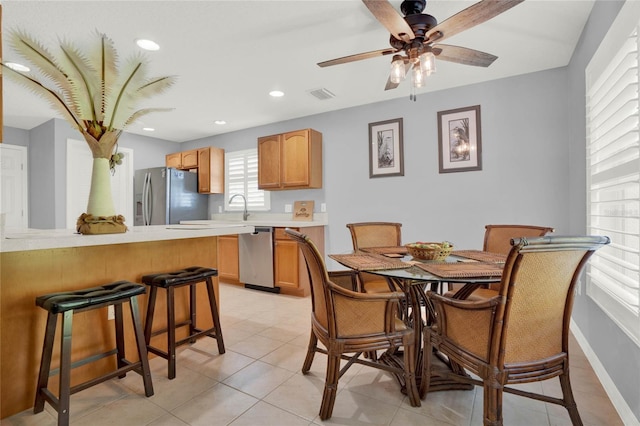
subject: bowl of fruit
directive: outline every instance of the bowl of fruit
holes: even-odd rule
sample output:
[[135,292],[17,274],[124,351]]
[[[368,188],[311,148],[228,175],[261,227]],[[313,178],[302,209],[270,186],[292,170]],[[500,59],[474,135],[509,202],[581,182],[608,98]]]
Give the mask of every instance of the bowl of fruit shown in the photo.
[[418,242],[406,244],[407,249],[409,254],[415,258],[423,260],[444,260],[448,256],[449,256],[453,249],[453,245],[447,241],[441,243],[431,242]]

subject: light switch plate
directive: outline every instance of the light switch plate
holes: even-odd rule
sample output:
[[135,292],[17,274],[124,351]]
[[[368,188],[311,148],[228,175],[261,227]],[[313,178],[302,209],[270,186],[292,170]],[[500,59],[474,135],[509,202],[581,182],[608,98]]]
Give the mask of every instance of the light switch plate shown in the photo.
[[290,204],[285,204],[285,213],[291,213],[292,211],[292,205]]
[[324,213],[325,211],[326,213],[326,203],[321,203],[320,207],[320,211]]

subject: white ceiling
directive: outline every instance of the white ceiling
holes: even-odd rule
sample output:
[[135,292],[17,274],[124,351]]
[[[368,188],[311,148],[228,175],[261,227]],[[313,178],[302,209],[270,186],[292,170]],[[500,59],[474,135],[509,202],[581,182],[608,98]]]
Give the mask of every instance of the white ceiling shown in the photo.
[[[178,83],[166,93],[151,99],[147,106],[176,108],[170,112],[152,114],[126,129],[130,132],[181,142],[304,116],[401,97],[409,102],[409,83],[404,81],[396,90],[384,91],[390,60],[388,56],[324,68],[315,63],[334,58],[388,47],[388,32],[359,0],[216,1],[49,1],[3,0],[3,32],[16,28],[24,29],[54,51],[58,38],[76,40],[80,46],[96,29],[112,38],[122,59],[137,49],[133,41],[138,38],[151,38],[161,45],[160,51],[150,53],[152,75],[179,75]],[[567,65],[593,5],[593,0],[526,0],[519,5],[487,22],[447,39],[445,43],[484,51],[500,57],[488,69],[438,61],[438,71],[428,79],[427,86],[418,92],[418,103],[428,101],[428,92]],[[21,86],[4,78],[4,126],[30,129],[56,116],[47,103]],[[474,1],[428,0],[425,11],[442,21],[474,3]],[[325,87],[337,97],[320,101],[308,92]],[[5,43],[3,62],[20,61]],[[286,93],[283,98],[273,99],[267,93],[275,88]],[[156,128],[154,133],[142,132],[143,126]],[[218,118],[228,121],[224,126],[213,124]],[[398,11],[401,0],[392,0]]]

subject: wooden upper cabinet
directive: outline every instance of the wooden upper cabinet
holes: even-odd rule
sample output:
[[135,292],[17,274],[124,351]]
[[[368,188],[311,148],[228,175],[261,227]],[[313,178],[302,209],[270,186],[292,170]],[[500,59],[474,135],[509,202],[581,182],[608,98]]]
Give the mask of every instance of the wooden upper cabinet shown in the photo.
[[281,142],[281,135],[264,136],[258,139],[258,185],[259,189],[278,189],[280,186]]
[[258,142],[258,185],[260,189],[276,190],[291,189],[322,188],[322,134],[312,129],[305,129],[259,138]]
[[224,150],[216,147],[205,147],[197,150],[198,162],[198,181],[199,193],[224,193]]
[[167,154],[166,157],[166,167],[176,168],[180,169],[181,167],[181,154],[182,153],[178,152],[177,153]]
[[179,152],[166,155],[166,167],[170,167],[184,170],[193,169],[198,167],[198,150],[188,150],[190,151]]
[[193,149],[195,150],[186,151],[182,152],[182,168],[184,169],[188,169],[197,168],[198,166],[198,150]]

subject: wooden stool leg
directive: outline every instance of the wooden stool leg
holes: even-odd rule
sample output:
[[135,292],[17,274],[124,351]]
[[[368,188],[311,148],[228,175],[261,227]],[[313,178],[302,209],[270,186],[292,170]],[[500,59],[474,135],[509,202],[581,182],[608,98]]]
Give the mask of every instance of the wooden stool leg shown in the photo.
[[144,330],[145,342],[149,346],[152,332],[152,326],[154,314],[156,297],[157,293],[157,287],[151,286],[149,294]]
[[171,286],[167,288],[167,317],[168,321],[167,340],[168,368],[168,379],[174,379],[176,375],[176,361],[175,357],[176,347],[176,328],[175,317],[174,294],[174,288]]
[[63,312],[60,360],[59,389],[58,420],[58,426],[69,425],[70,392],[71,384],[70,385],[71,367],[71,351],[72,347],[71,343],[72,335],[73,310]]
[[[196,333],[196,284],[198,283],[193,283],[189,285],[190,300],[189,304],[190,308],[190,314],[189,335],[191,336]],[[192,344],[196,342],[195,337],[189,340]]]
[[206,282],[210,305],[212,317],[215,329],[216,338],[219,351],[219,354],[225,354],[225,348],[220,323],[215,294],[211,277],[207,277]]
[[47,388],[50,370],[57,320],[57,314],[49,312],[48,314],[43,346],[39,375],[36,391],[36,396],[34,406],[34,414],[43,411],[45,402],[44,393],[42,390]]
[[[116,339],[117,361],[117,368],[125,367],[126,363],[124,360],[126,359],[125,351],[123,310],[122,303],[118,303],[113,305],[114,306],[115,322],[115,335]],[[118,377],[122,378],[126,377],[126,373],[124,373]]]
[[137,348],[141,366],[141,373],[143,380],[145,390],[145,394],[148,398],[154,394],[148,358],[147,349],[139,312],[138,303],[136,297],[130,297],[130,307]]

